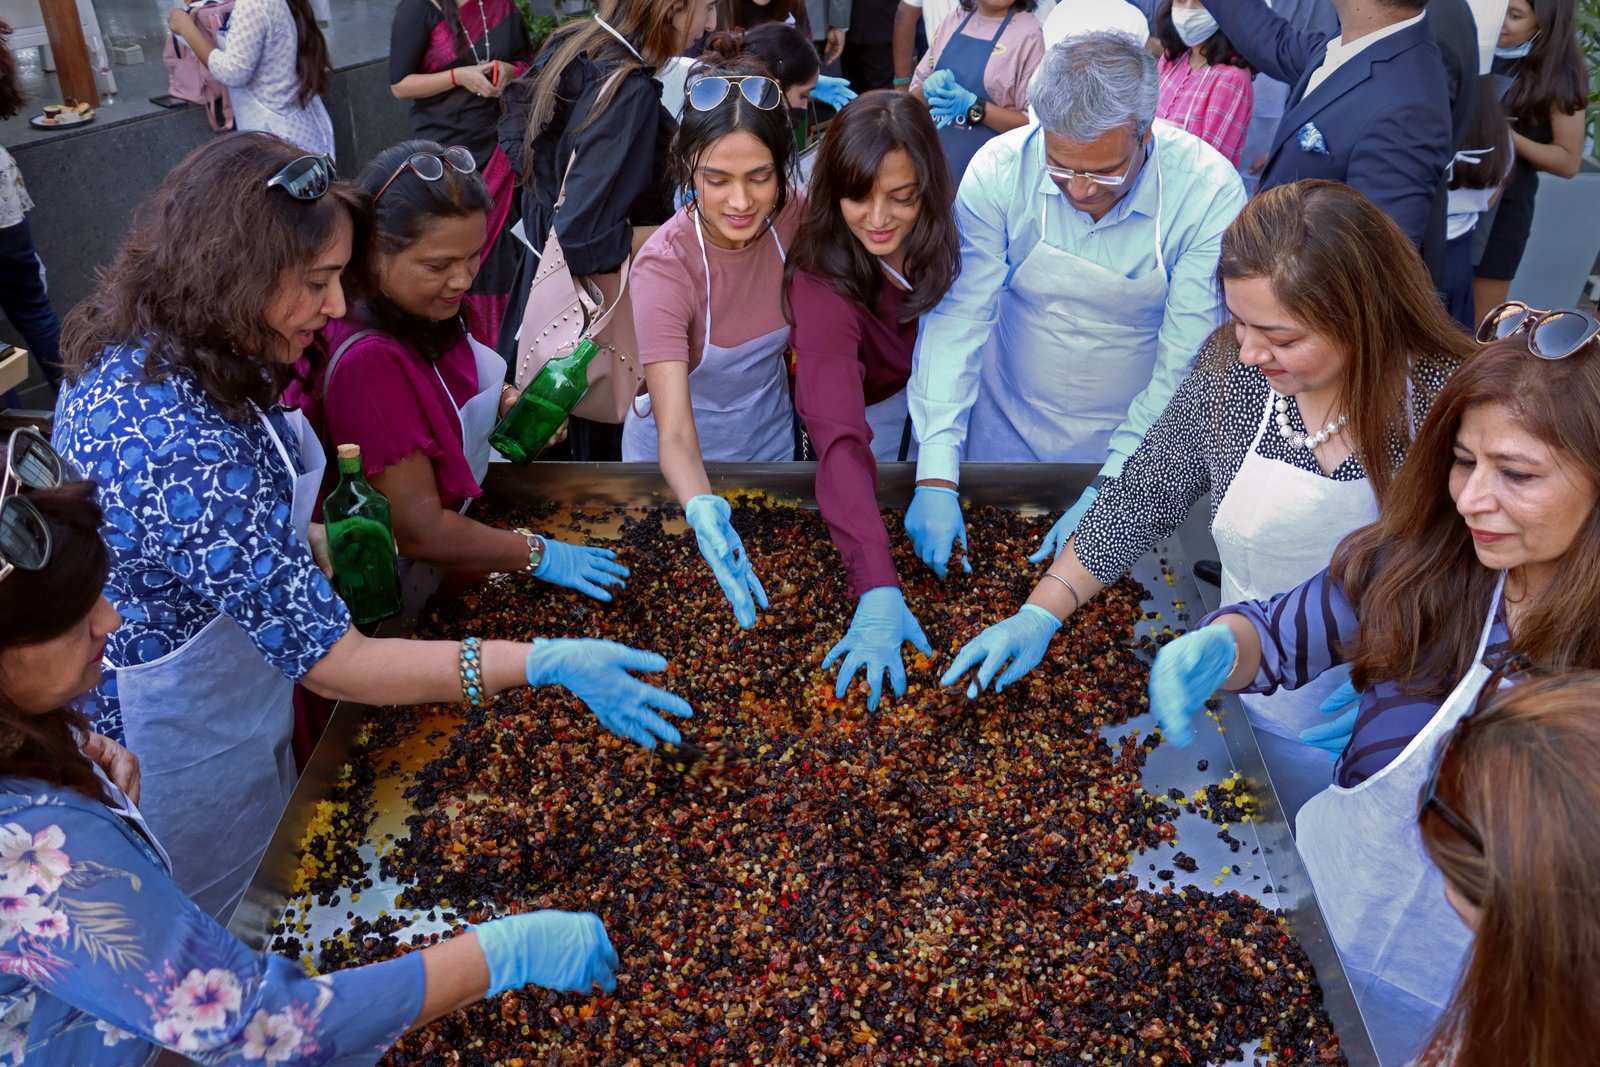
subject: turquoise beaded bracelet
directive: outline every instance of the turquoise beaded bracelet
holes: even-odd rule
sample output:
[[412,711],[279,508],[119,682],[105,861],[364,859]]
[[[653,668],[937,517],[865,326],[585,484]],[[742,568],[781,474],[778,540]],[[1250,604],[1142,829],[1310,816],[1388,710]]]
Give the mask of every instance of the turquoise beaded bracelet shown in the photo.
[[460,647],[459,669],[463,698],[472,707],[482,707],[484,703],[484,691],[481,651],[482,641],[480,637],[472,636],[461,640]]

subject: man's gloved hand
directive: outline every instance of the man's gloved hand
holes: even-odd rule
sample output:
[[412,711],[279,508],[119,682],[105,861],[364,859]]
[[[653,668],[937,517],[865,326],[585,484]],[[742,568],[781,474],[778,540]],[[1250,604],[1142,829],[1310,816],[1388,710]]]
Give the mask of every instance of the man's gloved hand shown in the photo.
[[857,93],[851,88],[848,79],[820,74],[811,94],[814,99],[836,110],[841,109],[852,100],[856,98]]
[[658,739],[676,744],[682,740],[679,731],[661,716],[662,711],[685,719],[693,716],[692,708],[685,699],[635,678],[629,671],[654,672],[665,669],[668,661],[660,655],[613,642],[593,639],[555,639],[535,641],[524,662],[528,685],[558,684],[570,690],[593,712],[605,730],[652,750]]
[[547,583],[579,591],[597,600],[609,603],[613,596],[604,586],[622,587],[630,573],[627,567],[616,560],[615,554],[612,550],[564,543],[546,536],[541,538],[544,545],[544,554],[539,566],[534,572],[535,577]]
[[978,666],[976,677],[966,691],[970,699],[987,688],[993,680],[995,693],[1021,678],[1041,661],[1054,634],[1062,625],[1051,612],[1037,605],[1025,604],[1017,613],[987,628],[960,650],[951,666],[939,681],[942,686],[955,685],[974,665]]
[[1084,490],[1077,502],[1060,517],[1045,536],[1036,551],[1027,558],[1032,563],[1041,563],[1058,556],[1097,497],[1097,489],[1091,486]]
[[953,541],[959,541],[964,554],[962,564],[965,571],[971,572],[971,565],[965,554],[967,539],[957,491],[948,487],[936,486],[917,486],[911,503],[906,512],[904,524],[916,553],[941,579],[945,578]]
[[769,601],[751,565],[741,539],[731,525],[731,507],[726,500],[713,494],[703,494],[691,498],[685,507],[686,519],[695,532],[698,546],[733,609],[739,625],[747,630],[756,623],[756,607],[768,608]]
[[1160,649],[1152,668],[1149,692],[1149,702],[1167,737],[1180,747],[1189,744],[1193,737],[1191,719],[1235,668],[1238,655],[1237,641],[1227,625],[1208,625],[1177,638]]
[[490,971],[489,997],[530,984],[558,991],[589,993],[597,983],[606,994],[615,990],[619,959],[601,920],[593,914],[544,910],[502,917],[471,927]]
[[827,653],[822,665],[825,670],[842,655],[846,657],[838,672],[835,695],[842,700],[857,671],[864,667],[869,686],[868,711],[876,711],[881,697],[883,672],[888,672],[894,694],[898,697],[906,693],[907,676],[901,653],[901,645],[908,640],[925,655],[932,656],[932,649],[920,625],[905,603],[901,589],[881,586],[862,594],[847,634]]
[[1348,746],[1360,711],[1361,694],[1356,690],[1350,677],[1350,669],[1347,664],[1334,669],[1344,671],[1345,680],[1320,703],[1319,710],[1322,714],[1336,716],[1330,722],[1319,724],[1299,733],[1300,741],[1328,752],[1331,760],[1337,760]]

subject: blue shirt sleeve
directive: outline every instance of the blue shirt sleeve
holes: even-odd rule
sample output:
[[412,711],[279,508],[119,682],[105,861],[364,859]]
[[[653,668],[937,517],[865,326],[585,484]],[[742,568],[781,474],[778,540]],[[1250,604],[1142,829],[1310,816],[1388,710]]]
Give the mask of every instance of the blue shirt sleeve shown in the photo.
[[28,975],[39,999],[34,1018],[30,1053],[80,1031],[60,1014],[99,1019],[106,1064],[138,1061],[128,1053],[137,1037],[176,1050],[210,1066],[268,1062],[293,1067],[374,1063],[420,1014],[425,985],[420,953],[312,978],[285,957],[254,953],[187,899],[161,868],[110,819],[43,801],[8,816],[0,830],[0,954],[14,963],[7,973]]
[[1257,631],[1261,645],[1261,668],[1247,692],[1270,694],[1281,688],[1295,690],[1332,668],[1346,662],[1342,649],[1343,642],[1358,631],[1359,622],[1341,587],[1325,569],[1295,588],[1265,601],[1248,601],[1227,606],[1205,617],[1199,625],[1206,625],[1226,613],[1245,617]]

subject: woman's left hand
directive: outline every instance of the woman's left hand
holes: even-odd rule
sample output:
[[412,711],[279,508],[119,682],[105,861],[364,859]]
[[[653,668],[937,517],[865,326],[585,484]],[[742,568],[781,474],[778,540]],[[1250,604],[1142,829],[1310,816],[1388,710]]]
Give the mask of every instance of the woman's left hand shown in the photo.
[[309,548],[316,564],[325,576],[331,580],[333,576],[333,567],[325,524],[313,522],[308,525],[308,534]]
[[141,773],[138,758],[123,746],[100,734],[90,733],[80,750],[105,772],[108,778],[135,804],[139,802]]
[[515,404],[522,392],[512,385],[507,384],[503,387],[498,408],[498,417],[503,418]]
[[613,596],[605,587],[621,588],[630,574],[629,568],[617,561],[612,550],[569,544],[544,537],[544,556],[534,576],[548,583],[576,590],[603,602],[610,602]]
[[496,60],[485,66],[483,72],[497,90],[503,91],[516,77],[516,68],[509,62]]

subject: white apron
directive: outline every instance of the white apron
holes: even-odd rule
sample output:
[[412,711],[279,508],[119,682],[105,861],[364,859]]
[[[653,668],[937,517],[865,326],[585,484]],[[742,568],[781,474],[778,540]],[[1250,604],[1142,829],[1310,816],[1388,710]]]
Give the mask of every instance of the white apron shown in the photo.
[[[1442,876],[1422,846],[1416,820],[1417,801],[1440,740],[1472,707],[1491,670],[1482,661],[1504,585],[1503,573],[1495,588],[1474,657],[1474,664],[1419,734],[1389,764],[1353,787],[1331,785],[1306,803],[1299,814],[1297,844],[1362,1011],[1370,1016],[1369,1003],[1402,1022],[1392,1040],[1420,1044],[1452,993],[1471,935],[1444,897]],[[1390,1062],[1379,1027],[1373,1026],[1373,1037],[1384,1063]],[[1405,1056],[1404,1048],[1392,1047],[1395,1056]]]
[[[226,924],[261,859],[296,784],[297,774],[291,749],[293,682],[266,661],[232,618],[221,613],[184,644],[156,661],[115,669],[126,746],[142,760],[141,813],[171,859],[174,881],[201,909]],[[293,478],[291,511],[294,531],[304,544],[325,464],[324,452],[301,412],[289,411],[284,420],[298,440],[303,467]],[[289,452],[268,418],[256,411],[290,473],[297,471]]]
[[[705,313],[705,338],[700,362],[689,374],[694,421],[702,458],[707,461],[774,462],[791,460],[794,454],[793,417],[785,359],[791,329],[787,325],[728,349],[712,344],[711,274],[701,224],[695,225],[707,281]],[[647,413],[640,416],[637,407],[628,413],[623,428],[622,449],[624,462],[658,462],[659,446],[655,420],[646,403]],[[774,228],[768,228],[781,260],[786,255]]]
[[1164,200],[1154,137],[1148,158],[1157,182],[1156,267],[1133,279],[1047,244],[1048,194],[1041,193],[1045,203],[1041,237],[1000,294],[995,325],[982,360],[979,389],[971,412],[964,458],[973,461],[1104,463],[1113,431],[1127,419],[1129,404],[1153,379],[1169,281],[1161,245],[1160,216]]
[[[879,462],[912,461],[917,458],[919,449],[910,424],[906,389],[902,387],[900,391],[885,399],[865,408],[866,421],[873,435],[871,446],[875,459]],[[878,256],[882,268],[907,292],[913,289],[912,283],[902,274]]]

